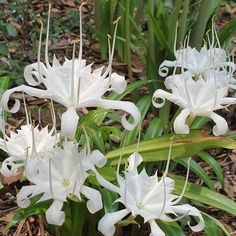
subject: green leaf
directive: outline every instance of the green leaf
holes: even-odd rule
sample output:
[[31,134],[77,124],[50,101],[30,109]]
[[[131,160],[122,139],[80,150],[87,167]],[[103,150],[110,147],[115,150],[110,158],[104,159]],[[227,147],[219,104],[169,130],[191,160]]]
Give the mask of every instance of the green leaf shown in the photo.
[[46,210],[48,209],[52,202],[52,200],[49,200],[36,203],[42,196],[42,193],[31,198],[30,199],[31,203],[29,207],[25,208],[19,208],[16,213],[11,220],[7,226],[8,229],[15,225],[16,224],[20,221],[30,216],[35,215],[39,215],[45,213]]
[[[198,185],[188,182],[184,196],[189,199],[197,201],[217,208],[225,211],[235,216],[236,214],[236,203],[232,200],[221,194],[211,190],[205,187],[202,187]],[[169,174],[171,178],[175,179],[175,186],[174,193],[178,195],[181,194],[183,186],[184,186],[185,179],[183,177],[172,174]]]
[[230,236],[230,233],[226,230],[224,226],[220,221],[213,217],[209,215],[204,212],[201,212],[201,213],[203,216],[205,222],[205,226],[204,231],[207,235],[208,236],[213,236],[211,235],[218,236],[222,236],[222,231],[226,236]]
[[112,192],[106,189],[102,188],[100,188],[99,191],[101,193],[103,201],[103,206],[105,213],[109,213],[114,212],[118,210],[118,202],[116,202],[114,201],[118,199],[118,194],[114,192]]
[[159,118],[155,118],[153,119],[152,119],[146,131],[144,136],[144,140],[146,140],[156,137],[161,136],[161,135],[163,132],[163,123],[161,119]]
[[17,36],[17,32],[16,28],[12,25],[8,23],[6,25],[7,34],[11,37],[16,37]]
[[[198,153],[199,151],[215,147],[219,147],[231,149],[236,149],[236,141],[225,137],[216,136],[210,135],[206,135],[199,131],[193,130],[187,135],[176,135],[170,134],[164,135],[160,137],[145,141],[140,142],[139,151],[143,157],[144,162],[148,162],[166,160],[168,155],[170,143],[170,138],[174,137],[172,149],[171,158],[174,159],[178,157],[189,157],[194,155]],[[124,158],[130,155],[137,149],[136,144],[130,145],[125,147],[123,151],[119,149],[112,151],[107,154],[107,158],[113,163],[111,164],[117,164],[121,152],[125,153],[123,154]]]
[[197,155],[208,164],[209,164],[210,168],[211,166],[216,175],[222,186],[223,188],[224,186],[224,175],[222,170],[219,164],[211,155],[204,151],[200,151]]
[[159,220],[157,222],[159,227],[161,228],[164,233],[165,231],[166,236],[185,236],[185,234],[182,228],[178,223],[174,222],[166,222]]
[[0,44],[0,55],[7,56],[9,55],[8,47],[4,44]]
[[221,45],[230,38],[231,38],[233,33],[235,32],[236,28],[236,18],[234,17],[233,19],[229,21],[226,25],[222,27],[218,34],[218,37]]
[[9,85],[9,80],[11,79],[7,76],[0,76],[0,98],[2,96],[3,92],[7,90]]
[[[203,180],[208,186],[211,190],[215,190],[214,186],[211,180],[207,174],[198,163],[196,163],[192,158],[190,161],[190,170]],[[177,162],[186,167],[188,167],[188,162],[187,164],[188,158],[179,158],[175,160]]]

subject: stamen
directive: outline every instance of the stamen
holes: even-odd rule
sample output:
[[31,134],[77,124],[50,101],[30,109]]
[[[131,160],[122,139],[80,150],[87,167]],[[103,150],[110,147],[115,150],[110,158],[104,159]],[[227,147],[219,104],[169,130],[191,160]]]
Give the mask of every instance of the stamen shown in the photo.
[[24,105],[25,112],[26,118],[27,126],[29,126],[29,117],[27,109],[26,102],[24,94],[24,92],[22,92],[23,103]]
[[164,211],[166,204],[166,192],[165,179],[167,175],[169,167],[171,156],[172,149],[174,136],[170,138],[171,141],[169,150],[168,155],[166,167],[165,171],[162,177],[163,181],[164,198],[164,199],[163,203],[162,208],[158,217],[159,218],[162,214]]
[[179,197],[174,201],[170,204],[175,205],[175,204],[179,203],[180,200],[181,202],[182,197],[183,197],[186,190],[187,185],[188,181],[190,167],[191,161],[191,157],[190,157],[187,162],[188,166],[187,171],[185,182],[181,193]]
[[125,142],[126,144],[126,138],[127,140],[126,136],[124,136],[124,140],[122,146],[121,152],[118,163],[116,172],[116,176],[118,176],[120,171],[121,160],[123,156],[124,152]]
[[52,183],[52,178],[51,163],[51,158],[49,158],[49,181],[50,189],[50,193],[52,197],[53,199],[54,197]]
[[57,133],[56,124],[57,120],[56,122],[56,117],[54,105],[53,101],[51,99],[50,106],[51,114],[53,125],[51,132],[52,134],[54,131],[55,141],[54,146],[55,146],[58,140],[57,139]]
[[138,137],[137,141],[136,152],[138,152],[140,143],[141,133],[141,122],[139,123],[137,129],[138,127]]
[[74,98],[74,69],[75,55],[75,42],[73,45],[72,61],[72,69],[71,84],[71,101],[73,107],[74,105],[74,101],[75,103]]
[[38,110],[38,121],[40,129],[42,129],[42,127],[41,114],[42,106],[40,106]]
[[32,122],[31,115],[29,115],[30,127],[28,128],[31,128],[32,142],[32,150],[31,155],[36,155],[37,154],[35,141],[34,132],[34,128]]
[[111,57],[109,59],[109,63],[107,68],[102,77],[102,79],[106,78],[106,77],[111,69],[112,65],[112,60],[114,55],[115,45],[116,36],[118,24],[120,19],[122,18],[120,17],[113,23],[115,24],[115,28],[113,38],[111,53]]
[[28,160],[29,156],[29,148],[31,147],[26,147],[26,154],[25,165],[25,169],[27,169]]
[[83,37],[82,30],[82,7],[86,4],[84,3],[83,2],[79,8],[80,14],[80,43],[79,54],[78,58],[79,62],[79,67],[80,69],[80,65],[82,58],[82,53],[83,45],[83,41],[82,43],[83,38],[82,35]]
[[41,26],[40,31],[39,42],[38,49],[37,60],[38,66],[39,80],[41,80],[41,67],[40,62],[41,52],[42,38],[43,28],[43,24],[41,20],[40,21]]
[[167,161],[166,168],[164,174],[164,176],[167,176],[169,168],[170,161],[171,157],[172,148],[173,144],[173,141],[175,136],[173,136],[169,139],[171,140],[170,144],[170,148],[169,149]]
[[181,216],[174,219],[169,220],[166,222],[174,222],[178,221],[186,216],[187,216],[190,211],[189,209],[185,214]]
[[[109,57],[108,57],[110,62],[111,59],[112,61],[111,54],[111,37],[108,33],[107,37],[108,41],[108,49]],[[109,74],[108,78],[109,77],[107,86],[109,89],[109,87],[111,83],[111,74],[112,70],[109,70]]]
[[50,19],[51,9],[51,3],[49,3],[48,14],[47,26],[46,37],[45,53],[45,58],[46,66],[49,67],[50,67],[48,54],[48,50],[49,36]]

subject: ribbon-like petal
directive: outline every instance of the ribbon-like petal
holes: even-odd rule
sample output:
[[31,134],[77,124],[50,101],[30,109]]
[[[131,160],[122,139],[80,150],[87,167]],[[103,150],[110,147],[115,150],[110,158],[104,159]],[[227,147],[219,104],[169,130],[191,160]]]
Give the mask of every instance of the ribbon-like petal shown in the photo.
[[156,220],[151,220],[147,221],[149,222],[151,228],[151,232],[149,236],[165,236],[165,234],[160,228],[155,221]]
[[99,191],[95,189],[86,186],[82,186],[81,189],[81,193],[85,195],[88,199],[88,200],[86,204],[89,211],[93,214],[102,209],[103,206],[102,201],[101,195]]
[[124,209],[116,212],[110,213],[105,214],[99,222],[98,225],[98,230],[106,236],[113,236],[115,232],[115,224],[126,216],[126,215],[131,212],[127,209]]
[[50,207],[47,209],[46,214],[46,218],[48,223],[60,226],[64,223],[65,219],[65,213],[62,211],[61,210],[63,206],[63,201],[58,200],[54,200]]
[[223,135],[227,132],[228,128],[228,125],[225,119],[219,115],[214,112],[212,112],[209,116],[215,123],[216,124],[213,128],[213,134],[217,136],[219,135]]
[[186,120],[190,113],[188,109],[183,109],[180,113],[176,118],[174,122],[174,130],[176,134],[188,134],[189,132],[189,127],[190,126],[186,125]]

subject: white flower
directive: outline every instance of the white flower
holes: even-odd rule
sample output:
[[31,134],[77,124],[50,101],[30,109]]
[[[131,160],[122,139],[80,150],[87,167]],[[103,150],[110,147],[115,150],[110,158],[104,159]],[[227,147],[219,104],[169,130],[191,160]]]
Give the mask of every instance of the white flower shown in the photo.
[[98,230],[107,236],[112,236],[115,232],[115,224],[129,214],[135,217],[139,215],[143,217],[145,222],[149,222],[151,229],[151,236],[161,236],[165,234],[154,221],[157,219],[165,221],[173,221],[167,214],[197,216],[200,220],[198,224],[190,227],[193,231],[201,231],[204,227],[204,221],[199,211],[188,204],[180,205],[175,205],[180,201],[181,197],[175,195],[171,193],[174,188],[174,181],[164,175],[158,182],[157,174],[149,177],[144,168],[139,175],[137,168],[143,158],[137,153],[135,153],[129,157],[129,168],[123,173],[125,174],[124,178],[117,174],[117,180],[120,187],[112,188],[108,185],[103,183],[105,187],[113,191],[116,191],[121,197],[115,201],[121,202],[124,206],[124,209],[116,212],[108,213],[98,222]]
[[24,208],[29,206],[30,202],[29,198],[43,192],[43,195],[39,201],[45,201],[43,200],[53,199],[52,205],[47,209],[46,214],[47,222],[51,224],[62,225],[65,219],[65,213],[62,211],[63,203],[66,202],[68,197],[75,197],[79,200],[81,200],[81,194],[88,198],[87,205],[88,210],[93,214],[102,208],[102,200],[99,191],[90,187],[85,186],[84,183],[89,174],[87,172],[90,168],[90,166],[103,166],[106,162],[106,158],[99,151],[95,151],[90,154],[86,154],[84,150],[82,152],[78,152],[78,147],[75,143],[67,141],[63,143],[63,148],[59,147],[55,147],[52,151],[39,154],[38,158],[29,162],[26,169],[26,176],[33,185],[23,187],[17,195],[17,202],[19,206]]
[[168,67],[172,67],[176,68],[179,67],[184,69],[192,73],[192,75],[200,75],[204,74],[208,71],[213,69],[228,68],[231,70],[235,71],[236,68],[234,63],[227,61],[227,55],[226,51],[220,48],[211,48],[207,49],[206,45],[198,51],[194,48],[189,47],[175,51],[174,53],[176,60],[172,61],[165,60],[160,66],[159,70],[159,74],[164,77],[167,76],[168,72]]
[[[159,74],[164,77],[167,76],[169,70],[168,67],[173,67],[175,71],[178,67],[182,69],[182,71],[186,71],[191,72],[192,76],[199,75],[203,75],[212,70],[225,71],[226,74],[231,73],[231,74],[236,70],[236,66],[233,62],[229,61],[230,56],[228,54],[225,50],[221,48],[215,27],[212,24],[211,37],[211,41],[208,34],[208,48],[205,44],[199,51],[197,49],[189,47],[189,40],[190,34],[185,38],[183,48],[176,50],[176,46],[177,38],[175,38],[174,48],[174,52],[175,60],[173,61],[166,60],[160,65],[159,70]],[[176,34],[177,37],[177,31]]]
[[19,129],[15,132],[11,131],[9,137],[5,135],[5,139],[0,139],[0,148],[8,153],[9,157],[4,160],[1,167],[1,173],[5,176],[9,176],[16,175],[18,171],[18,168],[24,166],[30,160],[36,158],[37,153],[45,152],[45,150],[52,150],[56,143],[59,137],[59,134],[53,136],[54,128],[49,132],[47,127],[42,128],[44,129],[39,130],[38,126],[34,127],[30,124],[24,125]]
[[[177,75],[173,75],[166,78],[165,83],[166,88],[171,90],[172,93],[170,93],[160,89],[156,90],[153,95],[153,105],[158,108],[162,107],[164,104],[166,99],[176,104],[183,109],[180,113],[176,118],[174,122],[174,129],[177,134],[189,134],[189,127],[186,123],[186,119],[189,117],[204,116],[208,117],[213,120],[216,124],[213,128],[213,133],[216,135],[222,135],[226,133],[228,129],[228,125],[224,118],[214,112],[216,110],[224,108],[224,107],[236,102],[236,98],[226,97],[228,92],[229,85],[229,81],[224,72],[214,71],[210,71],[204,75],[199,75],[196,80],[192,76],[191,72],[185,72],[181,74]],[[161,99],[163,102],[157,102],[157,99]]]
[[[124,76],[121,76],[116,73],[111,73],[112,59],[114,52],[115,39],[113,39],[113,43],[109,58],[109,63],[107,69],[103,72],[104,67],[101,67],[92,71],[92,64],[86,65],[86,60],[82,60],[82,24],[80,21],[80,50],[78,59],[75,58],[75,44],[73,48],[73,56],[72,60],[65,59],[65,62],[61,65],[54,55],[52,66],[50,65],[48,57],[48,51],[49,17],[48,20],[45,56],[46,66],[40,61],[40,57],[38,58],[38,62],[27,66],[24,72],[24,76],[27,82],[30,86],[22,85],[8,90],[3,94],[2,101],[3,108],[7,111],[14,112],[18,111],[20,104],[19,100],[16,100],[14,105],[10,110],[7,106],[11,94],[17,91],[23,91],[32,96],[51,99],[61,104],[66,107],[67,111],[61,115],[61,133],[69,137],[74,137],[79,117],[75,109],[86,107],[99,107],[107,109],[120,109],[129,113],[133,116],[134,120],[132,124],[126,120],[125,116],[122,117],[122,123],[125,128],[129,130],[133,129],[139,122],[141,118],[140,112],[132,102],[124,101],[118,101],[108,100],[103,98],[106,92],[113,91],[121,93],[126,89],[126,82]],[[43,84],[46,89],[41,89],[30,87],[39,85],[39,84]],[[39,50],[41,46],[41,39],[40,41]],[[115,31],[116,33],[117,23],[116,25]]]

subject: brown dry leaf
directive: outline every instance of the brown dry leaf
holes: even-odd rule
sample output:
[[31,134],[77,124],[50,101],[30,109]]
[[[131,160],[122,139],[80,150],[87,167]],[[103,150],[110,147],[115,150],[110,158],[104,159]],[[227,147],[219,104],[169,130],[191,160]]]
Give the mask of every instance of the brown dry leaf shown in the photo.
[[0,218],[0,222],[6,222],[6,223],[10,222],[13,216],[15,215],[16,211],[17,210],[12,210],[10,211]]
[[21,178],[23,174],[23,170],[19,170],[18,174],[14,176],[9,177],[5,177],[4,175],[4,182],[8,185],[12,184],[12,183],[16,182],[21,179]]
[[228,197],[232,198],[236,196],[236,182],[232,179],[230,178],[229,180],[228,176],[226,179],[225,177],[225,182],[224,191],[227,193]]
[[73,0],[61,0],[61,3],[67,6],[71,7],[75,7],[75,4]]
[[[5,57],[0,57],[0,61],[2,61],[4,65],[11,67],[10,66],[10,64],[9,60]],[[9,49],[8,48],[8,50],[9,50]]]

